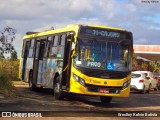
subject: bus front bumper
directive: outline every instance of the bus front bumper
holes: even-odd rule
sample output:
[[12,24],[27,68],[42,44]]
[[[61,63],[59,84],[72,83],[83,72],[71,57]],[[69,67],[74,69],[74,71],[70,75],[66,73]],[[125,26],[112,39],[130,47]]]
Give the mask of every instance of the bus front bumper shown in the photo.
[[73,83],[74,85],[75,86],[70,86],[70,90],[69,92],[78,94],[98,96],[104,96],[119,97],[128,97],[130,94],[130,85],[126,86],[128,87],[123,88],[123,86],[116,86],[112,87],[106,86],[108,87],[94,85],[86,84],[84,85],[86,86],[84,86],[73,80],[72,82],[75,82]]

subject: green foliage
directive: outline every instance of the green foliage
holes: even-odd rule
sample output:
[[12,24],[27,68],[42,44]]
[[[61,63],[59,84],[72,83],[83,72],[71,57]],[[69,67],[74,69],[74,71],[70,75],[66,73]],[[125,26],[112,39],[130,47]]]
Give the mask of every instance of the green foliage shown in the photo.
[[154,61],[150,61],[149,66],[150,64],[150,71],[152,71],[159,72],[160,70],[160,66]]
[[5,58],[3,54],[0,54],[0,60]]
[[133,52],[132,65],[132,69],[133,71],[137,70],[138,66],[137,60],[136,59],[137,57],[135,53]]
[[11,60],[17,60],[17,52],[15,51],[14,50],[11,54]]
[[148,70],[152,72],[156,71],[154,72],[160,72],[160,65],[158,65],[156,61],[152,61],[148,62],[144,61],[139,61],[136,59],[137,57],[135,53],[133,51],[132,65],[132,69],[133,71],[140,70],[140,71],[143,70],[141,71],[146,70],[144,71]]
[[14,61],[7,59],[1,59],[0,62],[0,92],[4,94],[6,96],[10,96],[14,95],[16,91],[13,85],[12,80],[18,80],[18,76],[19,64],[19,60]]

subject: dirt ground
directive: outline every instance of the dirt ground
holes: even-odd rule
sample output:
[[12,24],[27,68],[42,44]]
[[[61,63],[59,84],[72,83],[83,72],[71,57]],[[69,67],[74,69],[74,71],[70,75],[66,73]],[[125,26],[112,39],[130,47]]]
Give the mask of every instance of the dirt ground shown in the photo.
[[[42,112],[42,117],[37,120],[45,120],[57,119],[55,120],[67,119],[72,119],[77,120],[81,119],[92,120],[97,119],[95,120],[111,119],[115,120],[120,119],[135,119],[135,117],[128,117],[130,116],[122,117],[118,117],[118,113],[128,113],[126,114],[133,113],[146,113],[144,112],[158,114],[159,118],[160,116],[160,91],[153,91],[149,94],[145,94],[133,93],[132,92],[129,98],[114,98],[112,102],[111,103],[107,105],[103,105],[98,97],[91,97],[85,96],[71,95],[63,101],[59,101],[54,99],[52,90],[48,89],[39,90],[34,92],[29,90],[27,85],[16,85],[17,90],[20,92],[20,96],[11,98],[7,98],[2,95],[0,95],[0,111],[3,112],[17,112],[21,113],[26,112]],[[150,118],[151,119],[158,119],[158,117],[136,117],[137,119],[141,118],[146,119]],[[23,119],[19,117],[12,118],[14,120],[15,120]],[[11,118],[7,118],[1,117],[0,120],[7,119],[11,119]],[[31,118],[22,118],[28,120]],[[32,118],[36,120],[37,118]]]

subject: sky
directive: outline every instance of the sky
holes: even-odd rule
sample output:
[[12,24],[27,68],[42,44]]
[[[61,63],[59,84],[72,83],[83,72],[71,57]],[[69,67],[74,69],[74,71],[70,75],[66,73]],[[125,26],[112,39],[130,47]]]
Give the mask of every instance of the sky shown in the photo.
[[160,0],[0,0],[0,31],[7,26],[11,27],[17,30],[16,37],[13,44],[19,56],[22,43],[22,39],[26,32],[31,31],[36,31],[40,32],[51,28],[52,27],[57,28],[61,28],[71,24],[90,24],[108,26],[116,27],[125,29],[133,33],[134,44],[145,45],[160,45]]

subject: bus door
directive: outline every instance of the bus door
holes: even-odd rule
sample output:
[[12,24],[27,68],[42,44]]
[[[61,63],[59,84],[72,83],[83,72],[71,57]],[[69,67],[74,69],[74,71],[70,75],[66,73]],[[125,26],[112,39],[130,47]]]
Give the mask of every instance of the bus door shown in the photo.
[[37,40],[36,43],[36,48],[35,53],[36,51],[35,55],[33,69],[33,83],[36,84],[41,84],[42,83],[42,79],[43,65],[43,61],[45,46],[45,40]]
[[71,72],[70,74],[71,70],[71,54],[72,50],[71,52],[71,47],[73,39],[73,36],[72,35],[68,35],[66,38],[66,41],[64,51],[64,53],[63,66],[62,73],[61,86],[63,90],[67,90],[66,89],[68,90],[70,83],[70,76]]
[[29,49],[30,41],[24,41],[23,53],[22,54],[23,59],[22,66],[22,76],[21,76],[23,81],[25,81],[25,76],[26,66],[27,60]]

